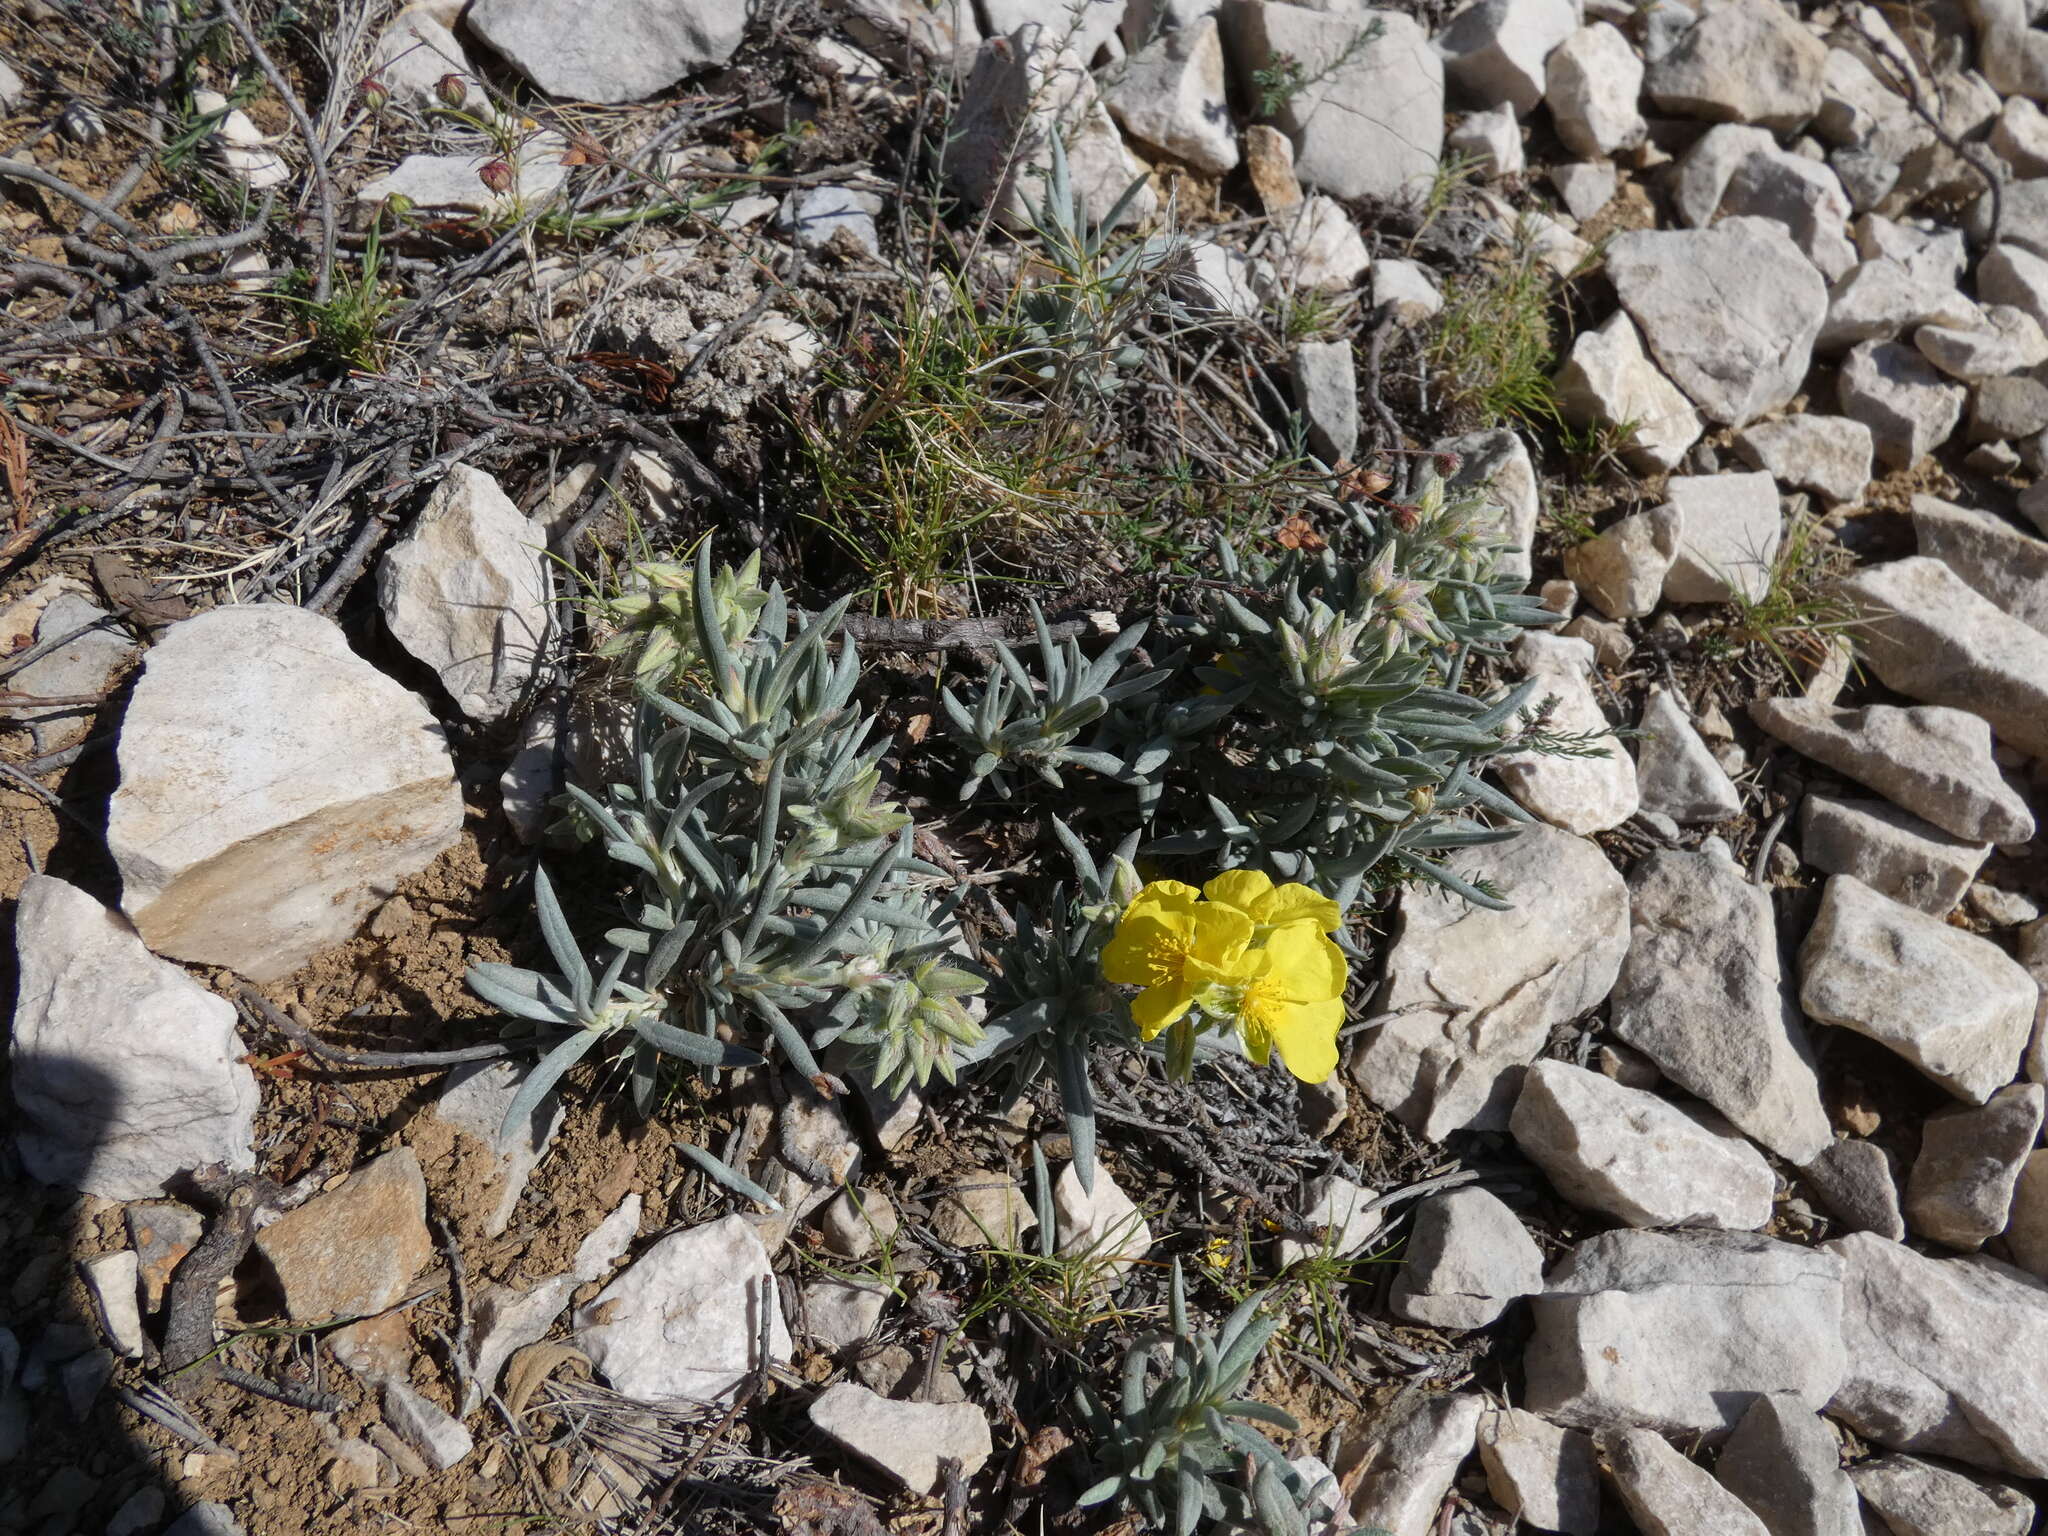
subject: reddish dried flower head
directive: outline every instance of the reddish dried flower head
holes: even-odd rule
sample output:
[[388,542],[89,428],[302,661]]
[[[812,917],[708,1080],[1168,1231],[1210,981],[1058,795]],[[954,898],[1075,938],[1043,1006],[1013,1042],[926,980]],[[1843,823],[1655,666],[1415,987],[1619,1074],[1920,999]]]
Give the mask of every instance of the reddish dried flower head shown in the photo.
[[1462,457],[1455,452],[1446,451],[1437,453],[1434,457],[1435,467],[1439,475],[1445,479],[1449,479],[1457,474],[1462,464]]
[[361,104],[371,112],[380,112],[389,104],[391,92],[379,76],[373,74],[364,77],[358,82],[357,93]]
[[497,158],[487,163],[478,170],[479,180],[492,192],[501,194],[509,191],[513,185],[514,175],[512,166],[503,158]]
[[1420,524],[1420,509],[1413,504],[1395,503],[1389,505],[1389,510],[1397,526],[1404,531],[1413,531]]
[[467,84],[458,74],[452,72],[442,75],[436,85],[436,94],[442,103],[452,109],[461,108],[467,100],[468,90]]

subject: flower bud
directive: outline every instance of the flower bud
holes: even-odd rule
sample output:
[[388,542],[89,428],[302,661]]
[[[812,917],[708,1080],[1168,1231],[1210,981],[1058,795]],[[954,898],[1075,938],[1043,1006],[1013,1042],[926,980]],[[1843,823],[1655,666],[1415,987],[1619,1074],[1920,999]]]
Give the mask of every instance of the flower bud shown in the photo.
[[1457,452],[1443,451],[1434,455],[1434,462],[1437,473],[1446,480],[1456,475],[1463,462],[1461,457]]
[[413,199],[401,193],[392,193],[383,200],[384,211],[396,220],[401,220],[410,215],[414,207]]
[[359,82],[357,88],[358,97],[362,105],[371,112],[380,112],[388,105],[391,95],[389,88],[376,74],[364,76]]
[[496,158],[482,166],[477,173],[481,182],[492,192],[501,194],[509,191],[513,185],[514,175],[511,165],[504,158]]
[[468,88],[462,77],[455,73],[451,72],[443,75],[438,81],[435,88],[439,100],[446,106],[452,109],[459,109],[466,103]]

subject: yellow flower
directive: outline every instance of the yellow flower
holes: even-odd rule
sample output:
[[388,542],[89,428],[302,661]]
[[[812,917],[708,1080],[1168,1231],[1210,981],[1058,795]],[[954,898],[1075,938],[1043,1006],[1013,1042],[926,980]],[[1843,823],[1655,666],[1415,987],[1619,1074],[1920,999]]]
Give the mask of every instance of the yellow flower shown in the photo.
[[1297,882],[1275,886],[1270,877],[1260,871],[1240,869],[1220,874],[1207,882],[1202,891],[1209,901],[1238,909],[1254,924],[1254,943],[1264,942],[1276,929],[1304,922],[1312,922],[1317,933],[1334,933],[1342,924],[1342,912],[1336,902]]
[[1146,1041],[1181,1019],[1206,988],[1239,977],[1253,930],[1252,919],[1234,907],[1203,902],[1197,888],[1173,880],[1147,883],[1123,914],[1115,933],[1102,952],[1101,973],[1107,981],[1146,989],[1131,1003],[1132,1015]]
[[1247,1054],[1262,1066],[1276,1048],[1289,1071],[1304,1082],[1321,1083],[1337,1068],[1337,1035],[1344,1018],[1343,996],[1348,968],[1341,950],[1305,920],[1274,929],[1266,944],[1245,957],[1253,972],[1236,996],[1234,1020]]

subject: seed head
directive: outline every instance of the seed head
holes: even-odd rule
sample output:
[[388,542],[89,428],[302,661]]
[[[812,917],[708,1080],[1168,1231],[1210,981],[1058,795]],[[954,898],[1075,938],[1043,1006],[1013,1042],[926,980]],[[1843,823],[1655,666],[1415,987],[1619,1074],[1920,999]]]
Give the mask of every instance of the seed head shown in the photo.
[[452,109],[459,109],[465,104],[468,93],[468,87],[460,75],[450,72],[440,77],[435,88],[437,96],[443,104]]
[[372,74],[364,77],[358,83],[357,91],[360,102],[368,110],[374,113],[381,112],[388,105],[391,95],[389,88],[378,75]]
[[512,166],[504,158],[496,158],[482,166],[477,173],[481,182],[492,192],[501,194],[510,191],[514,179]]

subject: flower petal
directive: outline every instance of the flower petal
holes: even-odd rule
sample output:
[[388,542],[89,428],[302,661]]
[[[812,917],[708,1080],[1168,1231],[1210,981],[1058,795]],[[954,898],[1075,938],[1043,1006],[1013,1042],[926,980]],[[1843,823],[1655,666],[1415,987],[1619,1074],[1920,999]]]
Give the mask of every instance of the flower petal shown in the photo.
[[1192,953],[1196,960],[1225,975],[1236,975],[1242,972],[1244,955],[1253,935],[1254,925],[1250,917],[1235,908],[1215,903],[1204,903],[1195,913]]
[[1191,916],[1201,899],[1201,893],[1197,888],[1178,881],[1165,880],[1147,883],[1125,910],[1122,920],[1126,922],[1136,917],[1172,915]]
[[1175,1023],[1188,1011],[1193,999],[1192,993],[1188,988],[1177,986],[1150,987],[1130,1003],[1133,1020],[1138,1024],[1142,1040],[1150,1041],[1167,1027]]
[[1126,985],[1149,986],[1178,976],[1177,959],[1188,951],[1194,938],[1195,918],[1183,913],[1162,914],[1149,912],[1126,916],[1102,951],[1100,970],[1104,980]]
[[1292,1003],[1318,1003],[1342,997],[1348,975],[1348,966],[1341,950],[1308,922],[1298,922],[1272,931],[1263,947],[1266,958],[1266,974],[1282,996]]
[[1273,890],[1273,881],[1264,872],[1250,869],[1236,869],[1219,874],[1204,884],[1203,893],[1210,901],[1229,906],[1255,917],[1255,905]]
[[1275,927],[1301,921],[1313,921],[1318,932],[1333,933],[1342,926],[1343,912],[1335,901],[1302,884],[1290,882],[1273,888],[1248,909],[1257,924]]
[[1337,1036],[1344,1018],[1344,1006],[1340,997],[1324,1001],[1284,1006],[1272,1032],[1274,1044],[1288,1070],[1304,1083],[1325,1082],[1336,1069],[1338,1061]]

